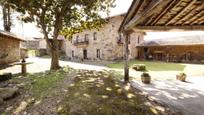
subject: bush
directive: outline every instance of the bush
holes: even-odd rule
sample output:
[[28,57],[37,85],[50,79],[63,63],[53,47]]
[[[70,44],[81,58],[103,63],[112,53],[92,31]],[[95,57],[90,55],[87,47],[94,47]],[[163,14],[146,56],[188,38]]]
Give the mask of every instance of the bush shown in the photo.
[[181,73],[177,75],[176,76],[177,80],[179,80],[185,82],[186,80],[186,74],[185,73]]
[[132,68],[137,71],[146,71],[146,66],[143,64],[134,64]]

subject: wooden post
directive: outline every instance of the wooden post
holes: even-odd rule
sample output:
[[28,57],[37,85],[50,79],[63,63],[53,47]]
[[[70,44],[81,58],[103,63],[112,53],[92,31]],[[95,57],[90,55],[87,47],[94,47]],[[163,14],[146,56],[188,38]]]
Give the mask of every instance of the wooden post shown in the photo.
[[124,34],[125,38],[125,42],[124,55],[125,60],[124,63],[124,80],[125,82],[129,82],[129,64],[128,66],[129,62],[129,47],[128,49],[129,42],[128,44],[129,40],[128,42],[129,36],[130,35],[126,33]]
[[22,64],[22,73],[24,76],[27,72],[26,63],[24,61]]
[[23,58],[21,62],[22,66],[21,64],[21,71],[24,76],[27,72],[26,63],[26,62],[25,58]]

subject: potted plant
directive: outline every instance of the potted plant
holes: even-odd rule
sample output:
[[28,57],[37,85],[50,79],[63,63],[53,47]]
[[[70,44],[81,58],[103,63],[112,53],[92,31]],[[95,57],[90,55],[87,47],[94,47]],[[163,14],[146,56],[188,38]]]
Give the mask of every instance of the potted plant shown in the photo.
[[141,78],[142,82],[146,84],[150,84],[151,80],[151,76],[147,73],[142,73]]
[[181,73],[177,75],[176,74],[176,79],[181,81],[184,82],[186,81],[186,77],[187,77],[185,73]]

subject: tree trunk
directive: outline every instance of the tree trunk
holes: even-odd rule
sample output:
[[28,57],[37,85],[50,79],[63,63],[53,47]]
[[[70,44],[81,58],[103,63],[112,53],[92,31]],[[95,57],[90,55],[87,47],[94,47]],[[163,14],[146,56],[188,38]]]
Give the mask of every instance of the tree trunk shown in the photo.
[[128,66],[129,60],[129,55],[128,57],[129,53],[128,42],[129,35],[127,34],[125,34],[125,46],[124,51],[125,49],[124,54],[125,52],[124,57],[125,57],[124,68],[124,78],[125,82],[129,82],[129,64]]
[[50,69],[53,70],[57,70],[61,68],[59,64],[59,50],[56,48],[52,48],[52,50],[50,50],[51,58],[51,65]]
[[11,16],[10,12],[10,8],[8,3],[7,5],[6,3],[2,6],[3,18],[4,26],[4,30],[10,32],[11,28],[11,21],[10,14]]

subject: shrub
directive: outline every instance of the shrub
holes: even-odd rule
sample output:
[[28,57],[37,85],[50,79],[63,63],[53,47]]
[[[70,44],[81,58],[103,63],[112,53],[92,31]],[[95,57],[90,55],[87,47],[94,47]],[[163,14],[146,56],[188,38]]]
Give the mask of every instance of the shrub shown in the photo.
[[186,81],[186,74],[185,73],[181,73],[177,75],[176,74],[176,79],[184,82]]
[[134,64],[132,68],[137,71],[146,71],[146,66],[143,64]]
[[146,72],[142,73],[142,75],[140,76],[145,77],[150,77],[149,73],[144,73]]

